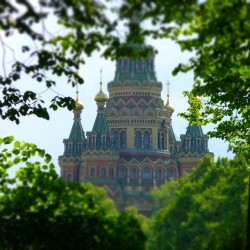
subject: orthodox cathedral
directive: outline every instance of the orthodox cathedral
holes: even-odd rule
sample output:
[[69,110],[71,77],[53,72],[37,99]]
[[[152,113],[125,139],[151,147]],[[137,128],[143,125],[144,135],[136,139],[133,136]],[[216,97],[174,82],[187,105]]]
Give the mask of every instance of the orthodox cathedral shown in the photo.
[[128,206],[134,206],[143,214],[150,215],[152,208],[152,199],[150,192],[172,178],[179,178],[196,167],[204,154],[209,153],[207,136],[203,134],[202,128],[198,125],[188,126],[185,134],[180,135],[180,139],[175,137],[171,117],[174,111],[169,101],[169,89],[167,96],[167,100],[165,104],[161,97],[162,83],[157,81],[154,65],[154,54],[147,58],[141,59],[120,58],[117,62],[114,80],[108,83],[108,96],[102,91],[102,81],[100,85],[100,90],[94,98],[97,106],[97,112],[92,131],[84,132],[81,123],[81,113],[84,108],[77,96],[73,124],[69,137],[63,140],[64,146],[64,154],[58,158],[62,176],[66,181],[83,182],[90,182],[107,190],[108,194],[114,201],[118,209],[121,210]]

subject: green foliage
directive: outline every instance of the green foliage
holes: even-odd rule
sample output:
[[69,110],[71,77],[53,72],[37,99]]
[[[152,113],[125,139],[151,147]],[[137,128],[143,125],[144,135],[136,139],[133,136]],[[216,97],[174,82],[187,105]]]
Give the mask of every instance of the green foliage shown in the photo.
[[193,20],[182,30],[181,35],[186,35],[186,37],[178,40],[183,50],[192,50],[196,52],[196,56],[191,59],[188,64],[177,67],[176,72],[181,71],[185,72],[190,70],[194,70],[195,80],[194,87],[190,93],[185,93],[191,98],[198,95],[202,97],[203,101],[202,105],[197,106],[191,105],[187,112],[181,116],[191,120],[191,122],[198,122],[203,125],[211,122],[217,125],[216,129],[209,133],[211,136],[221,138],[229,142],[232,149],[236,152],[243,153],[249,158],[250,150],[249,119],[250,110],[249,105],[250,81],[249,60],[249,52],[250,46],[248,32],[250,25],[250,5],[249,1],[243,0],[228,1],[212,0],[208,0],[199,5],[193,13]]
[[[33,83],[43,84],[47,89],[56,86],[57,77],[63,76],[67,78],[66,82],[72,86],[79,84],[83,84],[84,81],[78,72],[81,65],[85,64],[85,58],[91,56],[93,52],[98,51],[102,48],[104,48],[102,56],[106,58],[116,59],[120,56],[127,56],[138,57],[138,54],[145,55],[152,52],[152,48],[146,48],[139,51],[135,48],[125,44],[132,43],[142,42],[144,38],[140,27],[137,23],[131,22],[128,25],[129,32],[126,39],[124,40],[114,32],[118,27],[119,23],[118,10],[107,2],[85,0],[81,1],[53,0],[39,0],[35,4],[30,0],[16,1],[2,0],[0,4],[0,12],[1,16],[0,25],[0,44],[3,50],[3,73],[0,77],[0,84],[2,88],[3,97],[0,101],[0,116],[3,120],[7,118],[18,123],[20,116],[33,115],[46,119],[50,119],[44,100],[40,99],[39,95],[29,90],[21,94],[19,89],[14,87],[13,83],[22,79],[26,75],[30,76]],[[27,55],[33,60],[26,60],[13,56],[13,64],[11,69],[7,69],[5,56],[8,51],[15,52],[8,45],[7,39],[13,35],[18,35],[21,41],[21,37],[25,38],[25,42],[20,47],[25,59]],[[55,96],[51,101],[50,109],[56,110],[60,107],[66,107],[71,110],[75,104],[73,98]],[[58,27],[62,32],[50,30],[49,24],[50,20],[56,20]],[[36,46],[32,45],[36,42]]]
[[[152,221],[151,244],[152,249],[179,249],[183,250],[188,249],[233,249],[245,249],[246,245],[247,211],[247,203],[248,171],[249,162],[245,162],[244,158],[237,157],[233,160],[229,160],[224,158],[214,162],[211,156],[205,156],[198,168],[191,174],[175,181],[162,187],[154,193],[155,200],[158,205],[158,210],[154,215]],[[162,199],[166,195],[166,201]]]
[[[135,212],[127,211],[120,214],[115,209],[112,201],[106,197],[106,191],[88,184],[82,185],[71,182],[67,183],[57,175],[54,166],[51,162],[51,156],[44,151],[38,148],[34,144],[15,141],[13,137],[7,137],[0,140],[0,227],[0,249],[94,249],[117,249],[121,250],[130,249],[145,249],[145,236],[141,228],[139,219]],[[12,177],[10,171],[16,164],[19,169]],[[40,156],[44,161],[44,163],[33,160]],[[12,150],[3,146],[4,144],[13,146]]]

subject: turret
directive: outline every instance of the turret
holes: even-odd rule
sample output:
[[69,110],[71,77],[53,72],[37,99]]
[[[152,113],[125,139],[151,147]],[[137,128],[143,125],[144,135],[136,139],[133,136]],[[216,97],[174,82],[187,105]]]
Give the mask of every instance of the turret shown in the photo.
[[84,108],[83,104],[79,101],[78,91],[77,90],[77,95],[75,103],[75,108],[73,109],[74,119],[70,134],[68,139],[64,139],[63,141],[64,145],[64,152],[62,156],[59,156],[59,163],[61,170],[61,175],[66,181],[70,181],[79,182],[79,175],[81,164],[81,155],[84,150],[86,150],[86,140],[84,132],[82,127],[81,120],[81,115],[82,111]]
[[94,98],[96,102],[97,106],[97,114],[95,122],[92,131],[87,133],[89,149],[101,150],[105,150],[109,148],[113,148],[113,136],[110,130],[105,116],[104,109],[105,104],[108,99],[108,96],[103,92],[102,87],[102,81],[100,81],[100,89],[99,91]]

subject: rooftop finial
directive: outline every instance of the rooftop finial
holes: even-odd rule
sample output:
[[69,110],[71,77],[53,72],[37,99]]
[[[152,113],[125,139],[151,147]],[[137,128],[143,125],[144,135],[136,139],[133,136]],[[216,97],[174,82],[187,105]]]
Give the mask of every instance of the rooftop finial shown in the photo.
[[167,86],[167,104],[169,104],[169,88],[170,84],[169,79],[166,84]]
[[167,86],[167,102],[165,106],[166,108],[170,110],[171,114],[172,113],[174,112],[174,108],[170,105],[169,98],[170,94],[168,93],[170,92],[169,89],[170,84],[169,79],[166,84]]
[[77,87],[76,92],[76,102],[80,101],[79,100],[79,95],[78,84],[77,82],[76,89]]
[[77,83],[76,88],[77,88],[76,93],[75,108],[75,110],[81,110],[85,107],[84,106],[79,100],[79,92],[78,85]]
[[100,90],[102,90],[102,66],[100,69]]

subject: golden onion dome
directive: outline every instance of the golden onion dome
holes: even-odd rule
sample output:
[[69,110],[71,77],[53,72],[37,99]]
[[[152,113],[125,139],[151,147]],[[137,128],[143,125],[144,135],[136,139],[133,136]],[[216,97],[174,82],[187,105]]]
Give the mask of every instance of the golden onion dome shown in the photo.
[[94,98],[94,99],[97,103],[100,102],[106,102],[108,100],[108,96],[102,91],[102,83],[100,83],[100,90],[96,95]]
[[75,106],[74,110],[79,110],[79,111],[84,109],[84,107],[83,103],[79,101],[78,92],[77,90],[77,95],[75,103]]
[[165,106],[166,110],[167,109],[172,113],[176,110],[174,108],[168,101]]

